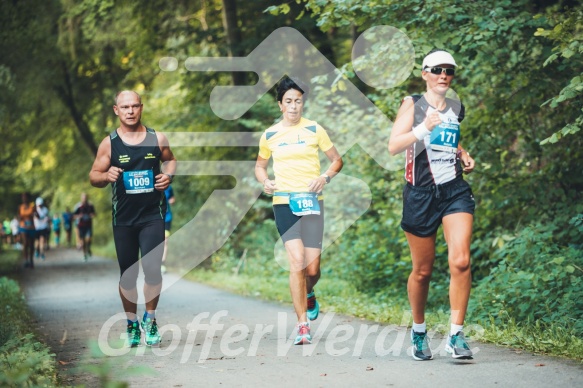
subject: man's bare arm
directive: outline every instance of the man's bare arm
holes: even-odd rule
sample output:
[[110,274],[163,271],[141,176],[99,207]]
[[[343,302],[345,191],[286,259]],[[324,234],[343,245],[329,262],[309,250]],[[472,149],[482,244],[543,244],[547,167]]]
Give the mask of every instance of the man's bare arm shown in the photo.
[[107,186],[108,184],[116,181],[123,170],[117,167],[111,166],[111,141],[108,135],[101,143],[98,149],[97,154],[90,172],[89,176],[92,186],[101,188]]

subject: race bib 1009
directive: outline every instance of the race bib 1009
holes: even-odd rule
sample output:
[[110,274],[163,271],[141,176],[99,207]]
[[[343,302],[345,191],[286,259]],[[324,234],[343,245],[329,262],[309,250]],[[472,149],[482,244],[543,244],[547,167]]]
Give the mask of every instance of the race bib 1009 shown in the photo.
[[135,194],[153,192],[154,190],[154,179],[152,170],[139,170],[135,171],[123,171],[123,177],[124,185],[127,194]]

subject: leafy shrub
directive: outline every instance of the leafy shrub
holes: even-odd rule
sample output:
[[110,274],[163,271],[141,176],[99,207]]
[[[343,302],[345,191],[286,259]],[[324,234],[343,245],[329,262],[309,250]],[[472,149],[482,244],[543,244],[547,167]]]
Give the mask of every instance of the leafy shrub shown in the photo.
[[[550,224],[537,223],[524,228],[516,237],[504,245],[497,253],[500,259],[499,265],[492,269],[490,275],[483,279],[474,291],[471,301],[474,317],[485,320],[490,316],[494,317],[496,323],[503,323],[504,319],[510,318],[523,323],[540,321],[544,323],[561,324],[569,328],[573,328],[578,335],[583,334],[583,322],[580,318],[583,314],[583,258],[578,244],[560,245],[554,239],[555,229],[560,227],[560,223]],[[570,230],[581,235],[583,227],[583,216],[579,215],[570,221]]]
[[8,340],[0,349],[0,385],[7,387],[36,386],[43,387],[50,387],[55,386],[56,371],[55,369],[54,356],[44,344],[37,342],[32,334],[26,334],[25,336]]
[[330,250],[324,253],[328,259],[326,264],[334,274],[343,279],[351,282],[359,291],[372,295],[380,291],[389,292],[394,291],[405,292],[405,286],[410,269],[410,256],[404,240],[404,235],[398,226],[389,224],[393,221],[380,222],[375,217],[365,216],[358,221],[346,232],[342,236]]
[[10,338],[24,334],[20,325],[27,320],[26,304],[24,299],[19,290],[19,287],[16,281],[1,276],[0,281],[0,346],[4,346]]
[[2,309],[0,313],[0,386],[12,387],[31,386],[54,386],[56,375],[54,356],[45,345],[35,340],[33,334],[29,334],[26,324],[29,320],[26,308],[26,303],[17,283],[13,280],[4,277],[0,279],[0,305]]

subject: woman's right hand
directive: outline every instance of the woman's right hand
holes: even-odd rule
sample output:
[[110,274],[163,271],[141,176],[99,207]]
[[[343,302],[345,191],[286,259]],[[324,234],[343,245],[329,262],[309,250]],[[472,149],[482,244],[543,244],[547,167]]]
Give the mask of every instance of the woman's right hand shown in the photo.
[[273,194],[277,188],[275,181],[273,181],[268,178],[264,180],[264,192],[267,194]]
[[432,131],[437,125],[441,124],[442,121],[437,110],[426,116],[424,123],[427,129],[427,130]]

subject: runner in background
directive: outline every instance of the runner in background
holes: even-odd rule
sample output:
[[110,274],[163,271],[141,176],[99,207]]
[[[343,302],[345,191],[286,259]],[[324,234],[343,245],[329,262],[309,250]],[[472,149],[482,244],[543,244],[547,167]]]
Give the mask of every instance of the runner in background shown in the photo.
[[36,233],[34,223],[35,204],[31,200],[30,193],[26,192],[22,194],[22,203],[19,207],[18,211],[20,223],[19,230],[21,242],[23,246],[23,259],[25,268],[34,268],[34,262],[33,258],[34,254],[34,245]]
[[0,252],[3,250],[4,244],[7,244],[9,240],[9,234],[6,234],[6,231],[4,225],[4,221],[0,222]]
[[63,212],[62,217],[63,225],[65,232],[66,236],[65,237],[67,244],[68,247],[72,246],[71,245],[71,236],[73,219],[73,215],[71,212],[69,207],[66,207],[65,212]]
[[92,255],[91,249],[92,235],[92,220],[95,215],[95,209],[92,203],[89,202],[87,193],[81,193],[81,201],[75,205],[74,212],[74,217],[77,222],[77,229],[79,237],[79,241],[84,254],[84,260],[87,261]]
[[20,242],[19,229],[19,224],[18,215],[15,215],[11,221],[10,225],[11,227],[12,241],[14,245],[14,248],[19,249],[23,248]]
[[83,249],[83,245],[81,237],[80,237],[78,225],[79,225],[79,219],[73,215],[73,222],[74,226],[73,228],[75,235],[76,248],[77,250],[81,250]]
[[52,229],[54,233],[54,237],[55,247],[59,247],[60,243],[61,227],[61,219],[58,214],[59,213],[55,213],[52,218]]
[[50,226],[49,210],[47,206],[46,206],[42,197],[38,197],[35,202],[36,204],[34,215],[34,224],[36,232],[36,252],[35,256],[45,260],[45,256],[46,246],[48,242]]
[[8,245],[12,244],[11,232],[10,221],[7,217],[3,222],[2,225],[3,233],[3,242]]

